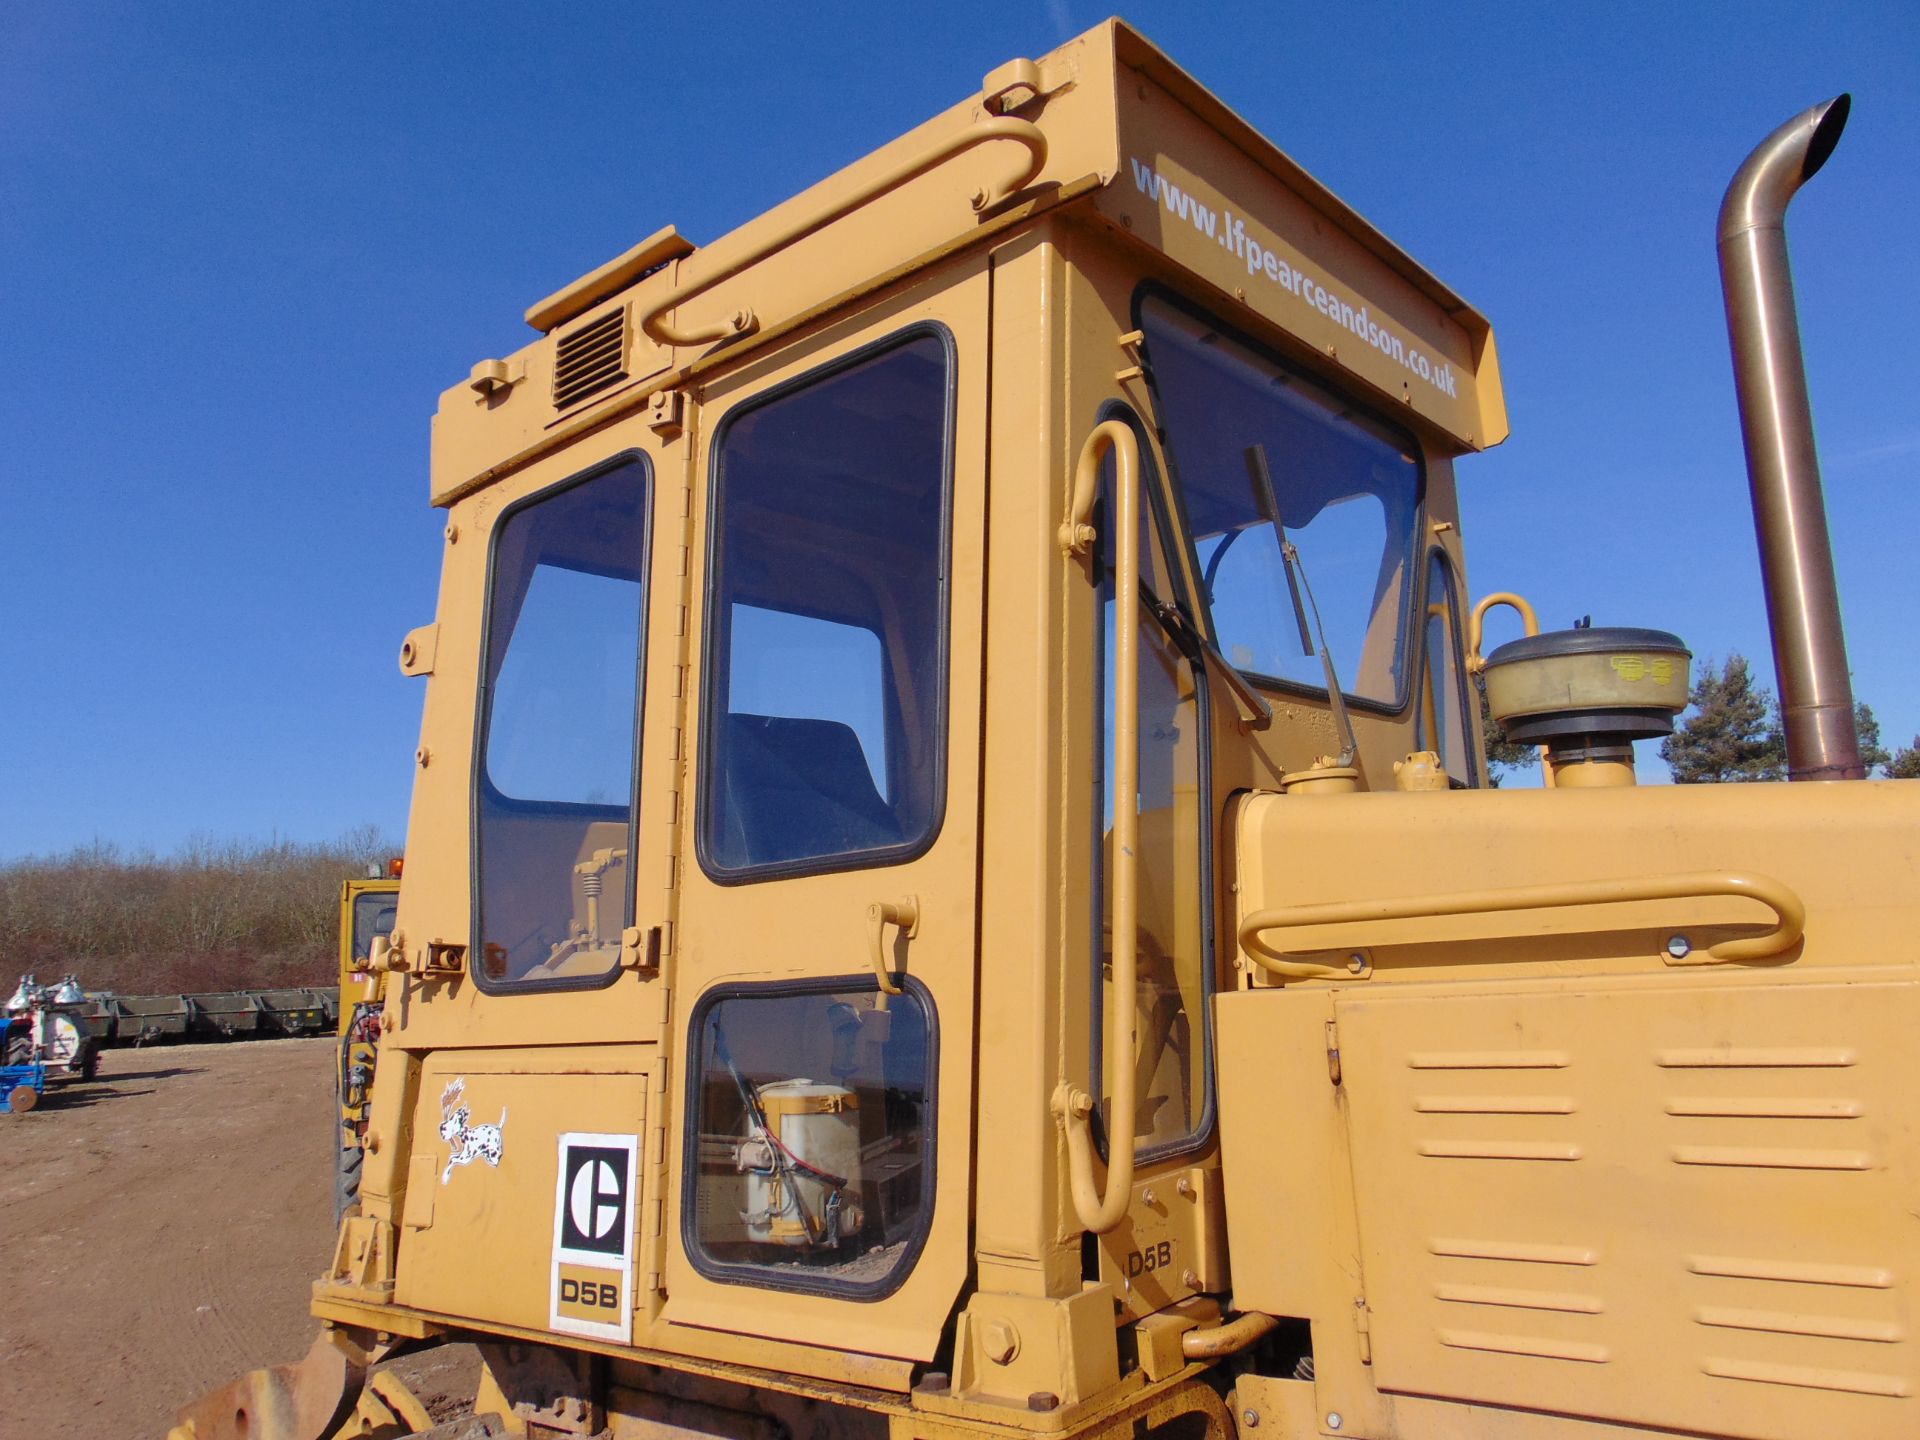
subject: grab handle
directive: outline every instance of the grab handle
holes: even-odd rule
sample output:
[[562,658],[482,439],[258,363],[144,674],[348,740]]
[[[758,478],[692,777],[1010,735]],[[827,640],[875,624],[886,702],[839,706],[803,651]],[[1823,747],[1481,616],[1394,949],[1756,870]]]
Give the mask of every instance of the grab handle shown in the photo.
[[[1482,653],[1485,615],[1493,608],[1503,606],[1513,609],[1521,618],[1526,636],[1533,637],[1539,635],[1539,624],[1536,611],[1525,598],[1514,592],[1496,592],[1485,595],[1470,611],[1466,666],[1470,675],[1482,675],[1486,663]],[[1549,748],[1545,745],[1536,746],[1539,761],[1543,788],[1557,788]]]
[[1474,605],[1470,613],[1467,653],[1467,667],[1470,673],[1477,674],[1484,670],[1485,661],[1481,653],[1486,615],[1492,609],[1501,606],[1512,608],[1521,618],[1525,634],[1530,637],[1539,635],[1539,624],[1536,611],[1525,598],[1514,592],[1494,592],[1485,596]]
[[[1775,927],[1762,935],[1722,941],[1696,960],[1688,950],[1666,952],[1670,963],[1733,963],[1774,959],[1791,949],[1803,936],[1806,917],[1804,901],[1782,881],[1753,872],[1695,872],[1669,876],[1629,877],[1455,893],[1448,895],[1301,905],[1254,911],[1239,925],[1239,943],[1259,966],[1281,979],[1361,979],[1372,973],[1369,964],[1353,971],[1292,959],[1303,952],[1266,940],[1267,932],[1337,925],[1361,927],[1382,922],[1659,900],[1738,896],[1754,899],[1774,911]],[[1356,942],[1344,940],[1340,945],[1316,945],[1313,950],[1353,949]]]
[[1100,467],[1109,450],[1115,456],[1115,688],[1112,877],[1112,979],[1105,1053],[1115,1075],[1108,1126],[1108,1166],[1104,1194],[1094,1180],[1091,1117],[1096,1097],[1064,1082],[1056,1088],[1051,1107],[1066,1136],[1071,1199],[1083,1228],[1099,1235],[1113,1230],[1127,1213],[1135,1166],[1136,1086],[1131,1062],[1137,998],[1137,882],[1139,839],[1139,620],[1140,450],[1133,429],[1117,419],[1096,425],[1079,451],[1067,513],[1057,536],[1068,557],[1085,552],[1096,538],[1091,522]]
[[780,251],[806,235],[825,226],[966,151],[994,141],[1013,141],[1027,152],[1020,168],[974,194],[970,201],[975,212],[984,211],[1028,185],[1043,170],[1049,150],[1045,134],[1030,122],[1008,116],[981,121],[876,175],[853,192],[821,210],[795,218],[715,272],[669,293],[640,316],[641,331],[658,345],[691,347],[753,333],[761,322],[750,307],[741,308],[725,319],[692,329],[683,329],[667,324],[662,316],[721,282]]

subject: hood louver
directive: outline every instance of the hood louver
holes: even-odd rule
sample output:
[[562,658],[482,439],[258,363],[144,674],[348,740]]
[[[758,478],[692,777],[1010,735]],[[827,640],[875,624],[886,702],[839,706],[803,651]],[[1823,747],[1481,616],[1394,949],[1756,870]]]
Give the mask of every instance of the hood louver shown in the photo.
[[627,359],[627,309],[623,306],[558,339],[552,398],[557,409],[563,410],[628,378]]

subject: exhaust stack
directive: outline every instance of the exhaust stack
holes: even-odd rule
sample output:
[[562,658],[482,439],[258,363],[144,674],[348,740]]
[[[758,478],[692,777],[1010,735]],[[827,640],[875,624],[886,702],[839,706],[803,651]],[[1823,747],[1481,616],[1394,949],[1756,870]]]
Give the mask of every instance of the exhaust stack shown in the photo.
[[1718,219],[1718,250],[1746,454],[1792,780],[1864,779],[1786,246],[1783,216],[1796,191],[1829,159],[1847,120],[1851,97],[1844,95],[1806,111],[1775,131],[1748,156],[1727,190]]

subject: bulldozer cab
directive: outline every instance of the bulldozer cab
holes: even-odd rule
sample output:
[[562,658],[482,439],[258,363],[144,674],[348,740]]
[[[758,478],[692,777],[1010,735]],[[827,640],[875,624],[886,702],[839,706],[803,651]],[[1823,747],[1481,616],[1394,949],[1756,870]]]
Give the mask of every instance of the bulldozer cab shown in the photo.
[[[1411,749],[1420,605],[1441,605],[1443,695],[1463,693],[1449,461],[1504,429],[1487,325],[1232,118],[1118,25],[1030,66],[771,216],[704,250],[669,232],[529,312],[548,337],[448,393],[435,424],[435,497],[450,512],[440,620],[409,645],[433,656],[400,940],[409,968],[396,1042],[419,1068],[397,1123],[452,1139],[414,1154],[397,1203],[396,1303],[470,1319],[621,1340],[733,1335],[887,1358],[902,1374],[948,1350],[971,1272],[1005,1264],[1037,1295],[1106,1283],[1132,1318],[1224,1285],[1208,1002],[1223,980],[1215,861],[1224,796],[1337,751],[1322,651],[1340,664],[1347,723],[1370,758]],[[1057,1133],[1050,1099],[1063,1078],[1100,1093],[1088,1126],[1110,1128],[1112,1076],[1133,1076],[1137,1165],[1194,1200],[1082,1252],[1031,1177]],[[1137,1054],[1108,1045],[1117,865],[1135,913]],[[587,1160],[634,1227],[600,1276],[565,1205]],[[1475,777],[1464,713],[1447,715],[1459,781]],[[1070,502],[1093,542],[1061,550],[1056,537]],[[1271,472],[1256,486],[1244,453],[1258,446]],[[612,1294],[604,1315],[563,1297]],[[474,1268],[476,1245],[514,1263]]]
[[[528,1424],[659,1418],[662,1393],[731,1434],[828,1405],[842,1434],[1114,1433],[1163,1424],[1374,1436],[1459,1435],[1467,1405],[1494,1436],[1618,1434],[1636,1425],[1785,1438],[1822,1412],[1885,1435],[1912,1409],[1910,1129],[1912,960],[1877,939],[1912,910],[1912,802],[1894,786],[1708,797],[1618,788],[1619,764],[1572,753],[1560,789],[1488,790],[1453,465],[1508,430],[1488,322],[1127,27],[1111,21],[1038,61],[1011,62],[969,99],[729,236],[697,248],[669,226],[527,312],[538,337],[445,393],[435,420],[431,496],[447,513],[439,609],[400,656],[427,685],[398,924],[368,944],[381,1024],[361,1180],[313,1309],[341,1335],[485,1340],[490,1404]],[[1633,692],[1604,714],[1678,711],[1686,667],[1618,645],[1591,662]]]

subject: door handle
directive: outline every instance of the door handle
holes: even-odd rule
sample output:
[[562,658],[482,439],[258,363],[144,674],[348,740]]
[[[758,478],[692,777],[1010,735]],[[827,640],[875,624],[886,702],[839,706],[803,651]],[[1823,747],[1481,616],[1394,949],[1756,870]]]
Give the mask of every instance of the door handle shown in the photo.
[[869,959],[881,992],[875,1007],[881,1010],[888,1009],[888,997],[904,993],[901,986],[894,980],[886,963],[884,932],[888,923],[897,926],[904,937],[912,940],[917,934],[920,917],[919,903],[916,896],[909,895],[896,902],[874,902],[868,906],[867,921]]

